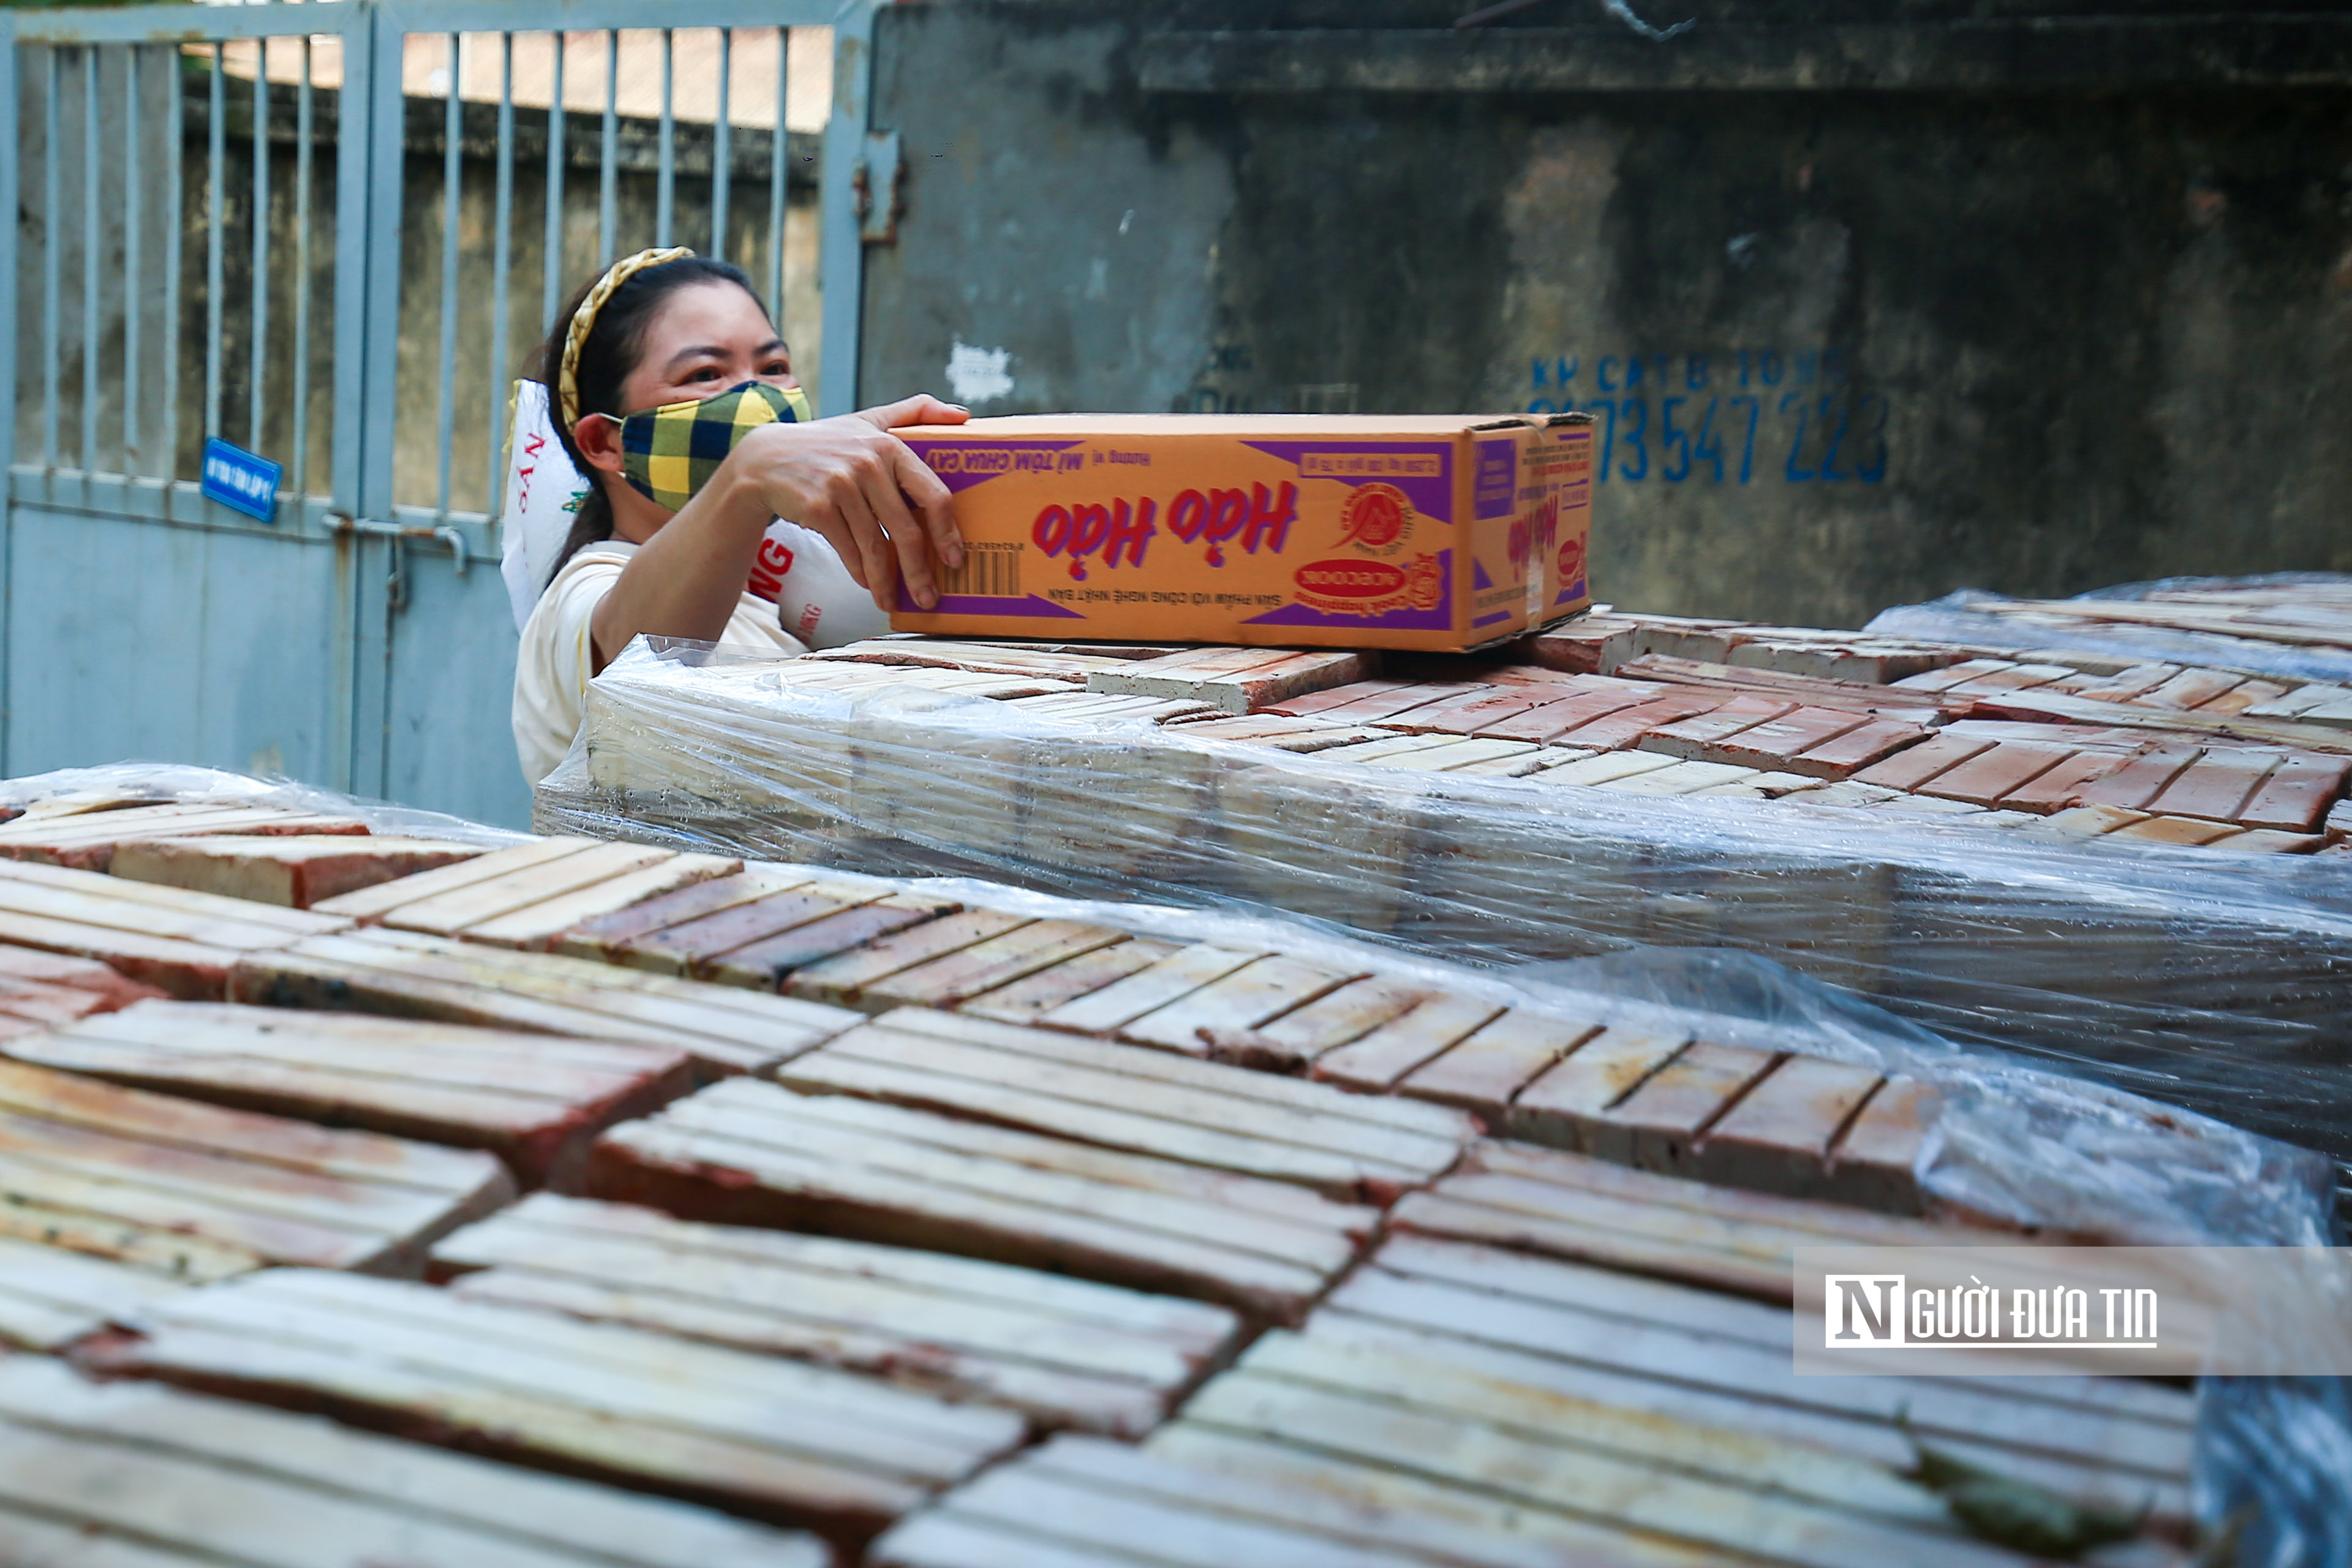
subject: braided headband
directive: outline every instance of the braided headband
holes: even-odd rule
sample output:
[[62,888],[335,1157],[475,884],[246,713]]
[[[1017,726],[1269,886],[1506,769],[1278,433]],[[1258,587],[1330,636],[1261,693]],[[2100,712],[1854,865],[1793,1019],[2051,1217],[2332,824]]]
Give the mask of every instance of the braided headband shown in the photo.
[[688,247],[646,249],[614,263],[585,296],[569,323],[560,366],[557,392],[562,430],[568,432],[577,424],[579,414],[576,373],[580,354],[601,310],[613,294],[641,271],[694,255]]

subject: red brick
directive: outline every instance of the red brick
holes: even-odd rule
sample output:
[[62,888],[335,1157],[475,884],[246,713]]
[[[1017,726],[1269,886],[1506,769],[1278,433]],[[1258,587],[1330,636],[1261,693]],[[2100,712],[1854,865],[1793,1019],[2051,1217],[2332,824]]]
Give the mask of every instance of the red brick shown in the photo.
[[1777,699],[1753,695],[1732,697],[1710,711],[1654,728],[1641,738],[1642,749],[1685,758],[1699,758],[1706,747],[1794,711],[1796,704]]
[[2015,664],[1981,674],[1945,689],[1952,695],[1993,695],[2008,692],[2056,687],[2076,674],[2069,668],[2052,665]]
[[2347,770],[2352,770],[2352,759],[2292,752],[2242,806],[2236,818],[2250,827],[2277,829],[2297,833],[2316,833],[2329,818],[2330,808],[2343,793]]
[[1944,732],[1855,774],[1858,782],[1900,790],[1913,790],[1946,771],[1993,747],[1993,739],[1963,736]]
[[1866,715],[1848,710],[1816,707],[1799,707],[1789,712],[1760,723],[1703,749],[1698,754],[1704,760],[1736,763],[1761,768],[1785,769],[1797,755],[1869,724]]
[[1726,704],[1727,699],[1719,693],[1691,692],[1665,696],[1617,711],[1546,738],[1564,744],[1599,749],[1613,749],[1628,745],[1653,730],[1713,710]]
[[1526,741],[1539,743],[1600,718],[1635,707],[1652,700],[1649,696],[1621,691],[1604,690],[1586,692],[1545,703],[1512,718],[1491,721],[1476,732],[1482,737]]
[[2004,742],[1956,765],[1919,786],[1919,794],[1989,806],[2066,761],[2074,753],[2063,747],[2025,742]]
[[1610,617],[1586,616],[1530,638],[1522,645],[1525,657],[1537,665],[1555,670],[1587,674],[1606,673],[1635,651],[1636,627],[1633,623]]
[[1389,727],[1411,733],[1450,733],[1468,736],[1482,733],[1487,725],[1511,720],[1532,710],[1561,700],[1559,691],[1546,688],[1512,687],[1486,689],[1415,708],[1383,721]]
[[2160,814],[2220,821],[2234,821],[2253,794],[2283,760],[2278,753],[2256,751],[2212,750],[2174,779],[2145,809]]
[[2004,795],[1999,803],[2002,808],[2048,815],[2072,806],[2089,785],[2118,771],[2127,760],[2124,755],[2104,752],[2081,752]]
[[2135,756],[2115,773],[2096,782],[2082,792],[2081,799],[2086,804],[2118,805],[2132,809],[2144,809],[2172,780],[2193,763],[2201,753],[2197,748],[2168,748]]
[[1921,725],[1882,717],[1825,742],[1780,764],[1782,771],[1825,779],[1843,779],[1860,769],[1869,767],[1929,738],[1933,731]]
[[[1465,682],[1412,684],[1386,681],[1360,682],[1269,705],[1264,711],[1296,716],[1311,712],[1327,722],[1376,723],[1410,710],[1481,689]],[[1353,694],[1346,700],[1311,707],[1318,698],[1337,697],[1343,693]]]
[[2242,686],[2245,677],[2220,671],[2194,668],[2185,669],[2167,681],[2133,700],[2137,705],[2190,710]]
[[1893,683],[1896,688],[1925,692],[1938,692],[1994,672],[2015,668],[2011,661],[1979,658],[1968,660],[1944,668],[1905,678]]

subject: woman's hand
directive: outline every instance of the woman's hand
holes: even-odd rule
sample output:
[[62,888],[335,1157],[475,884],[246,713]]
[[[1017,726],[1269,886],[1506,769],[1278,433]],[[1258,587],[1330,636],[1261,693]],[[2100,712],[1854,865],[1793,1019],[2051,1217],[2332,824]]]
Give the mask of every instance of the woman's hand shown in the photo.
[[727,461],[735,483],[754,489],[769,513],[809,528],[832,542],[853,577],[885,612],[897,608],[895,587],[902,575],[913,602],[928,610],[939,602],[933,555],[950,571],[961,566],[964,553],[945,484],[891,431],[910,425],[961,424],[970,417],[967,409],[920,395],[897,403],[803,425],[781,423],[762,426],[745,436]]

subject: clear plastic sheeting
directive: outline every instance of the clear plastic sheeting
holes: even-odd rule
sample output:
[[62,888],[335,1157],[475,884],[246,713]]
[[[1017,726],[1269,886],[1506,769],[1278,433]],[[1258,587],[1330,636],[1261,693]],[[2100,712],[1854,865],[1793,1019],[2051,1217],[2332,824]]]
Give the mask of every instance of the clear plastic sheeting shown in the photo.
[[2239,1568],[2338,1568],[2352,1561],[2352,1383],[2336,1378],[2206,1378],[2200,1382],[2194,1462],[2195,1509],[2210,1540],[2232,1546],[2205,1560]]
[[139,805],[212,805],[266,807],[353,818],[364,822],[374,835],[444,841],[495,848],[524,841],[527,836],[450,816],[352,795],[281,777],[268,778],[186,764],[128,762],[0,780],[0,809],[21,810],[42,805],[96,811]]
[[2148,603],[2153,597],[2296,588],[2327,591],[2332,597],[2352,591],[2352,574],[2294,573],[2237,577],[2173,578],[2107,587],[2067,601],[2030,601],[1969,588],[1927,603],[1891,607],[1872,619],[1865,629],[1872,634],[1962,644],[1978,650],[2043,649],[2141,662],[2178,663],[2338,685],[2352,683],[2352,648],[2322,642],[2264,639],[2250,626],[2242,634],[2084,617],[2051,605]]
[[1608,999],[1607,1021],[1695,1028],[1719,1043],[1822,1056],[1935,1085],[1940,1107],[1917,1164],[1921,1189],[1957,1207],[2026,1227],[2155,1246],[2232,1245],[2325,1246],[2332,1244],[2333,1171],[2324,1157],[2098,1084],[2064,1079],[2001,1051],[1963,1048],[1849,992],[1808,978],[1756,954],[1721,950],[1643,950],[1593,959],[1528,965],[1506,973],[1522,989]]
[[581,743],[536,795],[540,827],[847,868],[968,875],[1079,896],[1281,910],[1398,947],[1487,966],[1592,956],[1635,947],[1729,947],[1770,955],[1957,1041],[2036,1052],[2065,1070],[2341,1156],[2352,1149],[2352,857],[2221,857],[2191,849],[1989,834],[1941,820],[1724,798],[1663,799],[1513,779],[1412,772],[1187,736],[1184,726],[1053,717],[1004,702],[890,685],[853,696],[783,686],[776,665],[694,647],[637,646],[593,685]]

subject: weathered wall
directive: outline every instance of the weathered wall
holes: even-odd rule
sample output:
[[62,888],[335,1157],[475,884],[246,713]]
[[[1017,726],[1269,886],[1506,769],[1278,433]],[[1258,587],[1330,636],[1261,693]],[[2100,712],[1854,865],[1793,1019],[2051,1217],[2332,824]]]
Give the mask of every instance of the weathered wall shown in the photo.
[[[2226,28],[2171,29],[2158,7],[2061,36],[2074,57],[2020,52],[1982,21],[2065,6],[1976,6],[1973,26],[1946,27],[1958,7],[1829,6],[1779,0],[1636,7],[1659,24],[1702,13],[1688,34],[1654,44],[1608,20],[1599,0],[1549,0],[1458,58],[1443,30],[1469,2],[1125,5],[943,0],[886,9],[877,37],[876,122],[902,132],[909,172],[899,243],[868,250],[864,398],[943,385],[953,346],[1003,353],[1011,385],[982,412],[1089,408],[1398,411],[1585,406],[1601,415],[1609,475],[1595,501],[1595,585],[1601,596],[1650,609],[1855,625],[1883,605],[1969,585],[2044,594],[2173,573],[2352,567],[2352,99],[2340,56]],[[1240,29],[1186,53],[1167,36]]]

